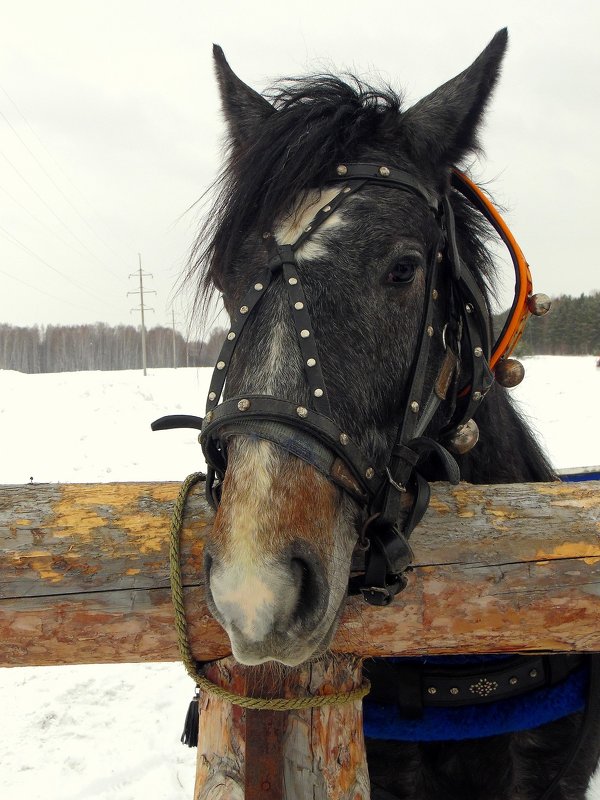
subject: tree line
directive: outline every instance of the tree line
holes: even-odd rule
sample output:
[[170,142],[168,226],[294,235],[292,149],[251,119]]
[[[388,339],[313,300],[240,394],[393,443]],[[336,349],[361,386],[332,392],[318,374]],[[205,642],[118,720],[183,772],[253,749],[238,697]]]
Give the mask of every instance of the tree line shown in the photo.
[[[92,325],[29,327],[19,327],[0,323],[0,369],[13,370],[29,373],[39,373],[88,370],[100,370],[104,371],[142,368],[142,347],[141,328],[127,325],[111,326],[101,323]],[[178,332],[166,327],[155,327],[146,332],[147,365],[151,368],[192,366],[197,367],[214,365],[226,332],[222,327],[214,329],[206,341],[198,340],[187,340]]]
[[[515,353],[517,356],[538,355],[600,355],[600,291],[588,295],[582,294],[578,297],[563,295],[553,298],[550,312],[543,316],[530,318]],[[494,330],[500,330],[507,316],[507,311],[494,318]]]
[[[22,327],[0,324],[0,369],[34,373],[89,370],[105,370],[136,369],[142,366],[141,328],[128,325],[110,326],[102,323],[92,325],[31,327]],[[562,295],[553,299],[551,312],[543,317],[530,319],[515,355],[600,355],[600,291],[592,294],[576,297]],[[224,328],[215,328],[206,340],[187,340],[179,333],[167,327],[156,327],[147,331],[147,365],[152,368],[189,366],[197,367],[214,365],[226,332]],[[494,330],[500,330],[506,318],[506,312],[494,318]]]

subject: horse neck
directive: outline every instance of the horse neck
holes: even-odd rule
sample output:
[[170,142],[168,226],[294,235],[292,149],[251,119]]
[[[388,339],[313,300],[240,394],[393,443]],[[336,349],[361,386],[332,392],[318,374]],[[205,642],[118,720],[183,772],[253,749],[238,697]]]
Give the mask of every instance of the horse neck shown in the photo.
[[462,479],[472,483],[484,484],[545,481],[555,480],[556,476],[549,462],[528,426],[512,403],[506,391],[500,387],[494,385],[478,412],[476,420],[480,430],[480,439],[475,448],[457,459],[460,467]]

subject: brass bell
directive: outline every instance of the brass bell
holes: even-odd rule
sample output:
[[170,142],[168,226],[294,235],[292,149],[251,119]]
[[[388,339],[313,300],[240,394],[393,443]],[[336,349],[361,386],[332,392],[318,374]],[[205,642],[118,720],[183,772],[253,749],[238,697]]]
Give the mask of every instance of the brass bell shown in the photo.
[[500,385],[506,388],[513,388],[521,383],[525,375],[525,369],[522,363],[516,359],[511,358],[501,359],[497,364],[495,368],[495,379]]
[[548,295],[541,293],[537,293],[528,298],[528,308],[531,313],[536,316],[542,316],[548,313],[551,307],[551,300]]
[[473,419],[470,419],[458,428],[453,436],[447,441],[447,448],[452,452],[461,455],[469,451],[477,444],[479,437],[479,430],[477,425]]

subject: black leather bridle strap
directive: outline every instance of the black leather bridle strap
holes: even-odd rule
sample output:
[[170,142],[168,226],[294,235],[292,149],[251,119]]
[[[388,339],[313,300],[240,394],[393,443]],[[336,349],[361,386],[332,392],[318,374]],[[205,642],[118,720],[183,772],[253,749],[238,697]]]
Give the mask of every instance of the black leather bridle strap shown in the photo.
[[415,431],[416,436],[423,435],[432,418],[442,402],[447,399],[448,392],[450,385],[454,379],[458,368],[459,360],[456,354],[449,345],[446,345],[446,354],[441,365],[434,383],[433,391],[430,395],[425,407],[420,415]]
[[494,381],[494,376],[489,366],[489,360],[491,355],[492,337],[487,308],[483,295],[468,267],[462,263],[458,284],[453,284],[452,291],[459,296],[459,302],[462,308],[463,331],[460,360],[469,367],[465,370],[469,381],[468,385],[458,392],[457,408],[452,419],[442,434],[443,436],[454,431],[474,416]]
[[367,163],[356,162],[347,164],[340,164],[337,168],[337,175],[329,179],[342,181],[361,180],[376,185],[390,186],[397,189],[404,189],[420,196],[434,213],[437,213],[439,206],[438,198],[427,190],[414,176],[407,172],[396,168]]
[[238,421],[219,428],[219,441],[226,442],[233,436],[243,435],[247,437],[262,439],[278,445],[283,449],[307,463],[319,471],[328,479],[349,494],[360,506],[366,506],[371,495],[362,487],[361,483],[347,465],[347,459],[343,459],[327,444],[316,438],[313,432],[308,432],[296,427],[292,430],[288,422],[283,422],[267,419],[254,419],[250,422],[245,423]]
[[[428,329],[433,329],[434,307],[438,297],[437,287],[439,270],[439,261],[438,256],[439,244],[432,251],[427,275],[425,307],[421,323],[420,344],[413,366],[409,388],[406,400],[408,407],[399,431],[397,441],[405,443],[414,437],[422,409],[422,401],[432,340],[432,336],[428,335]],[[390,467],[393,473],[392,463]]]
[[[366,498],[375,496],[380,489],[384,478],[363,455],[357,445],[329,418],[311,409],[269,396],[248,394],[242,397],[230,398],[222,403],[205,419],[200,439],[208,462],[216,469],[218,474],[223,474],[226,467],[226,453],[220,446],[220,430],[241,421],[247,429],[247,435],[252,435],[252,424],[256,421],[276,422],[287,426],[290,444],[281,439],[278,443],[287,450],[297,450],[296,455],[304,457],[292,442],[296,429],[302,430],[327,447],[347,464],[360,488],[360,492],[353,492],[356,498],[364,504]],[[312,456],[308,452],[305,460],[311,462]]]
[[[406,411],[397,432],[395,442],[392,448],[387,470],[389,481],[383,491],[380,509],[380,516],[376,523],[375,531],[387,528],[394,528],[398,536],[403,535],[406,539],[412,531],[405,524],[401,531],[397,521],[401,518],[402,496],[421,456],[411,448],[411,442],[416,436],[422,412],[426,412],[430,417],[437,406],[436,400],[431,400],[429,409],[423,400],[426,375],[432,338],[428,333],[432,327],[434,308],[438,295],[437,288],[439,268],[439,244],[432,251],[427,277],[426,292],[426,302],[421,324],[421,332],[419,349],[413,364],[412,373],[406,400]],[[423,496],[419,497],[419,488],[423,487],[417,481],[415,498],[415,502],[423,501]],[[430,397],[436,397],[433,389]]]
[[245,325],[256,305],[260,302],[271,282],[274,274],[281,265],[273,263],[272,267],[267,268],[252,285],[245,295],[237,311],[233,314],[231,326],[220,351],[212,377],[206,405],[206,413],[211,412],[219,403],[233,354]]
[[310,389],[311,402],[316,411],[326,416],[331,416],[331,409],[321,368],[321,363],[317,349],[311,319],[306,306],[306,299],[295,262],[292,248],[288,247],[291,260],[286,259],[283,265],[283,277],[286,287],[294,325],[301,354],[306,379]]

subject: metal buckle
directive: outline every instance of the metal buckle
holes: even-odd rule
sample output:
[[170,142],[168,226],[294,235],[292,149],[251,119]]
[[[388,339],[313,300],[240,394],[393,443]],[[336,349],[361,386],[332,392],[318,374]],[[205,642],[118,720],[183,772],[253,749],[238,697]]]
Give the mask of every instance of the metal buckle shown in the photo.
[[371,605],[382,606],[386,606],[391,603],[395,595],[399,594],[407,586],[407,577],[403,574],[392,573],[386,576],[386,581],[392,579],[391,583],[384,586],[379,586],[359,587],[365,601]]
[[393,598],[393,594],[386,587],[373,586],[369,587],[359,587],[365,601],[371,605],[382,606],[386,606],[390,604]]
[[402,493],[406,493],[407,489],[403,486],[395,481],[392,476],[389,467],[386,467],[385,470],[390,485],[394,487],[398,492]]
[[[462,342],[463,330],[463,320],[460,316],[458,324],[458,328],[455,343],[456,353],[460,360]],[[450,323],[445,323],[442,330],[442,340],[443,348],[445,352],[448,350],[448,344],[446,338],[446,333]]]

